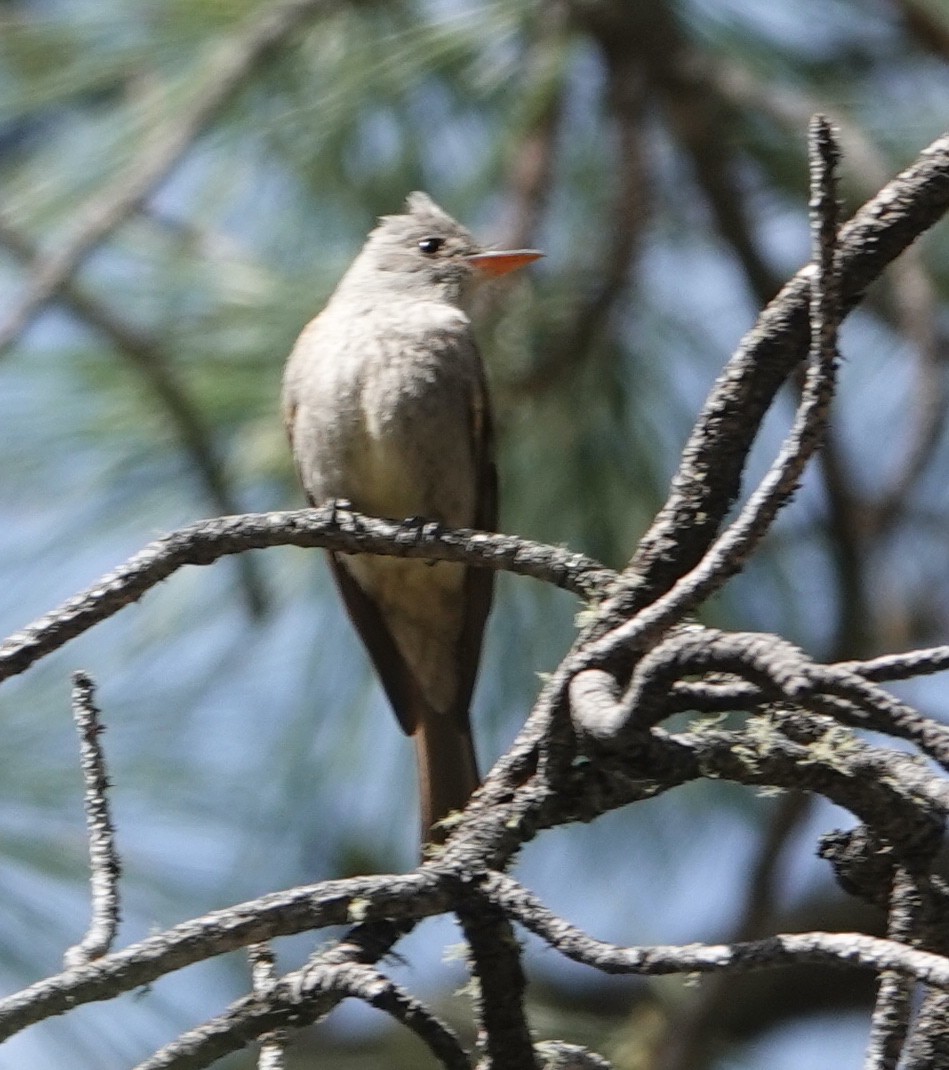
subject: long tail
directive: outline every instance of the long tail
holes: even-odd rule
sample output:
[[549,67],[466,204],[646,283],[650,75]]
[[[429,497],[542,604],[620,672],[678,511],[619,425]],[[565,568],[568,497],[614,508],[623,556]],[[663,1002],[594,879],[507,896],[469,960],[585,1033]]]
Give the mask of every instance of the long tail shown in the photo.
[[462,719],[452,714],[440,714],[428,709],[423,717],[419,717],[414,735],[419,776],[421,828],[423,842],[436,843],[445,839],[445,831],[432,828],[451,812],[463,808],[480,783],[471,733],[466,718]]

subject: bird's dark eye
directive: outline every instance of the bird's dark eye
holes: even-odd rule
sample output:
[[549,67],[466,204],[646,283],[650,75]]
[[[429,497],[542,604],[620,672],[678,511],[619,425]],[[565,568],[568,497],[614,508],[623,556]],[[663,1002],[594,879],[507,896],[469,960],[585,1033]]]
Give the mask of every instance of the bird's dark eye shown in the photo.
[[445,245],[445,239],[441,237],[436,237],[426,237],[418,241],[418,247],[423,254],[430,256],[435,254]]

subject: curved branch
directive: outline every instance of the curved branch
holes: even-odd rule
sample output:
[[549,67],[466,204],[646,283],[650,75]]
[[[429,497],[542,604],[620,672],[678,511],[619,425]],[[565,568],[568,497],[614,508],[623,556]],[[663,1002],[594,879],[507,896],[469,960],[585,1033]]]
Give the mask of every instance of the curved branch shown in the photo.
[[[913,397],[910,409],[914,417],[909,429],[909,441],[889,481],[875,501],[862,500],[858,506],[870,531],[881,532],[896,518],[940,442],[946,419],[947,393],[939,370],[946,339],[938,330],[935,287],[926,270],[922,254],[910,248],[889,274],[888,283],[894,308],[888,319],[894,321],[899,332],[910,340],[916,352]],[[793,135],[827,104],[786,83],[776,87],[730,59],[726,62],[712,62],[705,55],[702,62],[705,86],[723,100],[777,123]],[[868,195],[886,183],[888,174],[886,155],[856,122],[841,114],[834,116],[840,143],[848,163],[848,178]],[[842,482],[841,459],[830,439],[823,455],[831,470],[827,486],[835,508],[842,513],[836,526],[837,537],[853,537],[853,487]],[[770,299],[769,279],[761,274],[756,260],[747,256],[739,240],[730,240],[762,305]],[[732,210],[725,197],[722,211]]]
[[[667,499],[623,575],[546,684],[519,738],[496,766],[497,783],[483,788],[483,801],[504,798],[505,780],[516,780],[542,762],[554,772],[567,772],[575,744],[568,697],[570,682],[581,671],[598,666],[589,648],[604,635],[669,589],[702,558],[739,491],[743,467],[762,420],[783,381],[805,355],[808,343],[809,272],[803,271],[790,281],[758,320],[724,370],[697,419]],[[841,303],[845,312],[855,307],[866,288],[886,266],[949,210],[949,135],[942,136],[923,152],[916,161],[868,202],[841,231],[838,249]],[[689,761],[681,754],[682,776],[689,776]]]
[[735,520],[702,557],[701,561],[656,601],[592,645],[589,652],[595,658],[608,658],[615,645],[641,642],[645,635],[657,634],[689,613],[736,574],[770,529],[780,509],[790,501],[808,463],[823,440],[836,381],[837,330],[840,319],[839,280],[835,260],[838,226],[836,167],[840,156],[831,125],[820,115],[812,121],[810,133],[812,262],[806,273],[809,290],[810,324],[810,360],[792,428],[770,469]]
[[875,682],[885,682],[910,679],[919,676],[946,671],[949,667],[949,644],[935,647],[915,650],[899,654],[885,655],[868,660],[838,662],[830,668],[840,668]]
[[[768,698],[758,686],[750,681],[725,678],[718,680],[712,678],[702,681],[676,680],[668,695],[670,713],[698,709],[706,713],[751,710],[767,702]],[[831,670],[841,670],[869,681],[883,683],[910,679],[949,670],[949,646],[938,646],[864,660],[834,662],[826,667]]]
[[[726,632],[695,624],[678,629],[641,658],[625,695],[618,697],[615,680],[603,670],[584,670],[570,681],[569,694],[576,725],[599,739],[611,739],[624,730],[639,732],[659,722],[681,706],[668,700],[682,677],[704,673],[726,674],[741,677],[742,683],[720,685],[729,698],[742,700],[740,708],[752,708],[764,701],[784,701],[824,713],[849,726],[874,730],[911,741],[945,768],[949,768],[949,728],[922,715],[862,676],[841,667],[816,664],[792,643],[768,633]],[[693,686],[692,698],[700,698],[702,683]],[[757,694],[744,681],[762,690]]]
[[82,1004],[104,1000],[151,983],[160,977],[184,967],[248,945],[325,926],[350,924],[355,921],[411,922],[449,908],[449,896],[435,874],[418,872],[406,875],[386,875],[329,881],[269,895],[200,917],[85,965],[46,979],[0,1001],[0,1041],[39,1021],[68,1011]]
[[138,1066],[135,1070],[202,1070],[227,1054],[238,1051],[267,1034],[290,1027],[297,1028],[316,1022],[344,998],[356,998],[388,1014],[414,1032],[447,1070],[471,1070],[471,1063],[456,1034],[422,1003],[371,966],[353,962],[331,964],[325,963],[305,967],[288,975],[275,984],[265,998],[250,996],[236,1002],[223,1014],[181,1035]]
[[949,958],[909,948],[895,941],[854,933],[822,933],[781,934],[763,939],[730,944],[669,946],[622,947],[598,940],[560,918],[512,878],[493,872],[482,885],[483,893],[535,935],[572,960],[610,974],[657,976],[677,973],[746,971],[796,963],[817,963],[858,966],[875,970],[887,970],[949,991]]
[[[667,501],[636,551],[621,586],[605,606],[592,634],[599,636],[670,587],[704,556],[729,508],[738,496],[743,468],[758,428],[780,385],[808,351],[809,267],[795,276],[761,315],[720,377],[695,425]],[[942,136],[918,156],[918,160],[881,190],[841,230],[837,260],[842,308],[845,313],[855,307],[868,285],[901,253],[949,210],[949,135]]]
[[342,553],[366,553],[462,562],[536,578],[589,598],[603,591],[616,574],[586,556],[512,536],[441,528],[436,524],[416,525],[366,517],[331,504],[314,509],[223,517],[190,525],[151,543],[111,573],[0,644],[0,681],[23,671],[44,656],[143,596],[147,591],[185,565],[208,565],[227,555],[274,546],[320,547]]
[[[750,721],[743,730],[720,730],[703,724],[690,731],[669,735],[658,728],[653,731],[670,751],[670,760],[683,767],[680,777],[692,767],[692,779],[700,777],[725,780],[747,786],[785,789],[818,794],[849,811],[871,830],[878,841],[885,842],[892,862],[903,861],[914,867],[931,865],[933,853],[939,849],[946,820],[945,779],[904,755],[868,744],[826,716],[811,715],[801,710],[786,708]],[[661,754],[651,760],[663,761]]]
[[310,998],[324,990],[359,999],[371,1006],[383,1011],[414,1032],[448,1070],[470,1070],[470,1061],[457,1036],[446,1024],[400,986],[371,967],[356,963],[302,971],[301,998]]

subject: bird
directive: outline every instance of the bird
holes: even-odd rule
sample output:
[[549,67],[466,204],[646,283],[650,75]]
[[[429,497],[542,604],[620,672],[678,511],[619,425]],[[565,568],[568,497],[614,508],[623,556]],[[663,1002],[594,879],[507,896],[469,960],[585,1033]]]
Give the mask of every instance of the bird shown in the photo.
[[[382,216],[321,312],[305,326],[287,361],[282,386],[282,409],[296,467],[311,506],[344,501],[361,513],[395,520],[432,521],[447,527],[497,530],[498,496],[492,417],[485,372],[467,309],[478,282],[522,268],[544,255],[533,249],[487,250],[424,192],[412,192],[406,199],[404,213]],[[460,563],[329,552],[328,559],[342,601],[364,645],[402,730],[414,740],[418,772],[422,844],[444,842],[443,818],[463,808],[480,783],[470,723],[470,707],[493,590],[493,571]]]

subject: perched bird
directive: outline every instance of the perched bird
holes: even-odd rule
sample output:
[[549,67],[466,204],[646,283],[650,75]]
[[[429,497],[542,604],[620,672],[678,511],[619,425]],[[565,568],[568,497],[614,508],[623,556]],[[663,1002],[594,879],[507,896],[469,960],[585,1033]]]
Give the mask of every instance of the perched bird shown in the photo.
[[[466,230],[422,192],[408,196],[405,214],[382,217],[321,313],[306,326],[287,361],[283,386],[283,411],[296,465],[311,504],[345,498],[359,512],[392,519],[419,518],[452,526],[494,530],[497,522],[497,486],[490,407],[482,363],[465,306],[476,281],[514,271],[543,255],[532,250],[484,251]],[[330,554],[330,565],[347,610],[366,647],[399,722],[415,743],[419,776],[423,840],[440,838],[433,826],[452,811],[462,808],[480,783],[468,714],[493,588],[493,572],[455,563]]]

